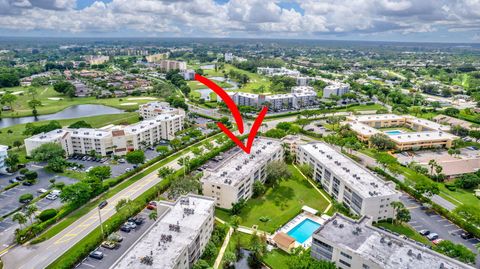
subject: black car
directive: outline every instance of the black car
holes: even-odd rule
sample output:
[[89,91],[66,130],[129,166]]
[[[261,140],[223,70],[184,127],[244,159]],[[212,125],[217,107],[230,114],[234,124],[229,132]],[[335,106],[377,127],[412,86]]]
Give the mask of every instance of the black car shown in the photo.
[[136,224],[136,225],[140,225],[143,224],[145,219],[141,217],[132,217],[128,219],[128,222],[132,222]]
[[93,251],[89,254],[89,257],[100,260],[103,259],[103,255],[104,256],[102,252],[97,250]]
[[27,186],[31,186],[35,183],[29,180],[28,181],[24,181],[22,184],[22,185]]
[[131,231],[131,228],[127,226],[125,224],[121,226],[120,229],[122,231],[128,233]]
[[26,167],[26,165],[24,164],[18,164],[17,167],[17,169],[21,169]]
[[23,181],[25,178],[25,176],[21,175],[19,176],[18,176],[15,178],[19,181]]
[[430,234],[430,231],[428,230],[422,230],[418,232],[423,236],[426,236]]
[[461,235],[461,239],[462,238],[466,240],[474,238],[473,237],[473,235],[467,232],[463,232]]
[[101,209],[108,205],[108,202],[105,200],[101,202],[101,203],[97,206]]

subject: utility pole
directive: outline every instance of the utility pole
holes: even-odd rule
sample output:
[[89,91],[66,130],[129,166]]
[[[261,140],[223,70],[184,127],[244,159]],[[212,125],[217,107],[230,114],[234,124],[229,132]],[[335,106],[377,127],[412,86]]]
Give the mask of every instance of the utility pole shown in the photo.
[[101,213],[100,211],[101,209],[99,205],[98,208],[98,212],[100,225],[102,236],[103,241],[105,239],[104,228],[103,230],[103,225],[101,217]]

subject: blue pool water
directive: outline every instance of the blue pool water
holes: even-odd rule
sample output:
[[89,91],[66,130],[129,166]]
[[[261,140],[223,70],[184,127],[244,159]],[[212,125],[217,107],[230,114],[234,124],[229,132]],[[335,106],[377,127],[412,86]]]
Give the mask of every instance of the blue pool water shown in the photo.
[[287,234],[292,237],[298,242],[301,244],[305,242],[308,238],[310,238],[314,231],[315,232],[320,226],[320,224],[307,218],[290,230]]
[[395,135],[402,134],[402,132],[397,130],[392,130],[394,131],[385,131],[385,133],[391,135]]

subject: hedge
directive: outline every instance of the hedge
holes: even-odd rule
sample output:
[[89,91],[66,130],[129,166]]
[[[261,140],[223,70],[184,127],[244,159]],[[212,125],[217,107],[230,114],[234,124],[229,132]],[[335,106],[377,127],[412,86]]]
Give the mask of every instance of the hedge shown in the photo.
[[[99,226],[63,254],[47,267],[45,268],[72,268],[98,246],[104,240]],[[174,179],[181,176],[184,168],[181,168],[174,173],[166,177],[160,182],[143,193],[132,201],[133,205],[131,208],[134,213],[131,215],[135,215],[145,208],[145,204],[154,199],[157,198],[158,193],[162,193],[168,189]],[[220,147],[190,161],[189,166],[192,170],[197,168],[213,157],[231,148],[236,144],[230,141]],[[119,228],[130,216],[121,210],[120,212],[116,213],[104,222],[105,233],[109,234],[118,230]]]
[[48,220],[56,216],[57,214],[57,210],[53,208],[51,208],[49,209],[43,210],[38,216],[37,218],[41,220],[43,222]]

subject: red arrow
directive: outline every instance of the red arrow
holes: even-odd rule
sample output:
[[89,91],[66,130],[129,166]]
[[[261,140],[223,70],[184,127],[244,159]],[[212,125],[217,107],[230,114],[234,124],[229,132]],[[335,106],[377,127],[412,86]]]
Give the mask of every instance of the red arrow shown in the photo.
[[[255,120],[250,130],[247,141],[245,146],[240,139],[233,134],[223,123],[217,121],[217,126],[234,142],[243,150],[249,155],[255,138],[255,137],[268,110],[268,109],[265,105],[261,111],[259,115]],[[195,80],[199,81],[211,89],[222,98],[232,113],[234,117],[238,127],[240,133],[243,133],[243,120],[237,106],[236,106],[234,102],[226,92],[212,81],[200,75],[195,74]]]

